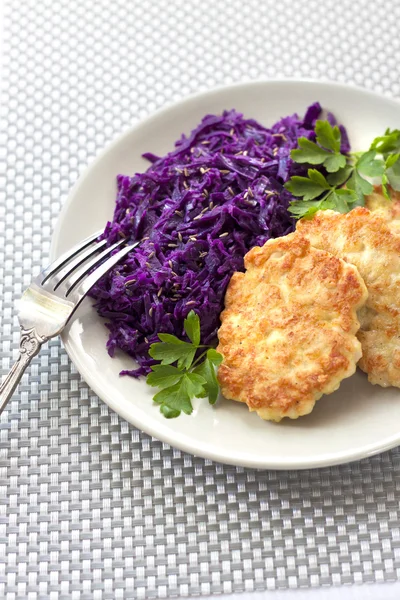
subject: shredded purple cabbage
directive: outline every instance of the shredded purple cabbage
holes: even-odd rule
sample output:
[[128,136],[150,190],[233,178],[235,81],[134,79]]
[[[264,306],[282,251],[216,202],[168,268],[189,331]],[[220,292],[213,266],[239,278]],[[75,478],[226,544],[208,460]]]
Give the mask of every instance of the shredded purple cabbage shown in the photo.
[[[161,158],[149,153],[144,155],[152,164],[146,172],[136,174],[132,177],[121,175],[117,177],[118,190],[113,221],[107,224],[104,235],[110,245],[122,236],[132,240],[143,240],[139,246],[97,283],[91,292],[99,314],[107,319],[110,332],[107,348],[111,357],[119,347],[139,363],[139,367],[122,373],[137,376],[148,373],[154,361],[148,355],[149,346],[158,340],[158,332],[168,332],[184,340],[183,320],[192,308],[200,317],[202,344],[215,344],[227,286],[233,272],[243,270],[243,257],[252,246],[264,244],[268,239],[284,235],[294,230],[294,222],[287,210],[292,195],[282,186],[293,174],[304,175],[307,168],[292,162],[289,151],[297,146],[297,139],[302,136],[314,139],[313,126],[322,111],[318,102],[308,108],[303,120],[295,114],[284,118],[269,129],[231,109],[219,116],[207,115],[188,137],[182,136],[172,152]],[[347,150],[348,141],[342,130],[343,151]]]

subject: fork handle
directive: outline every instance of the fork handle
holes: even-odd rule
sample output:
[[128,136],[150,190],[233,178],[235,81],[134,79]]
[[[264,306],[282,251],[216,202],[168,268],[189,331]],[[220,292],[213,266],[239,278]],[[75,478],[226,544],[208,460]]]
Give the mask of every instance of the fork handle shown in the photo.
[[34,356],[38,353],[42,345],[48,339],[39,336],[34,328],[28,330],[21,328],[21,332],[19,352],[19,356],[17,360],[14,364],[0,387],[0,415],[10,399],[24,372]]

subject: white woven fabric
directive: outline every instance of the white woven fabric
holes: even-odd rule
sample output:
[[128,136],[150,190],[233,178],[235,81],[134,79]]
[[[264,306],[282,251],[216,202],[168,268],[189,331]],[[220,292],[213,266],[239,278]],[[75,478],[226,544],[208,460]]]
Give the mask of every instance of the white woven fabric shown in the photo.
[[[0,423],[0,597],[9,600],[100,600],[124,598],[159,598],[176,596],[394,581],[400,578],[400,454],[398,450],[351,465],[316,471],[283,473],[261,472],[219,465],[185,455],[135,430],[111,411],[89,390],[67,358],[56,339],[35,360]],[[394,96],[400,96],[399,34],[400,0],[324,0],[201,0],[117,0],[5,0],[3,84],[0,131],[0,371],[5,375],[19,342],[13,304],[36,270],[47,261],[51,232],[67,193],[84,168],[110,140],[164,103],[219,84],[262,77],[294,76],[324,78],[355,83]]]

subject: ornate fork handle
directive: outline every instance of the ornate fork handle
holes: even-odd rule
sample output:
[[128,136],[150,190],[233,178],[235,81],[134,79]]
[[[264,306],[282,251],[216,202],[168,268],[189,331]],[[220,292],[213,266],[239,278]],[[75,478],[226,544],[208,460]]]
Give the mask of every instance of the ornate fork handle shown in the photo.
[[39,351],[42,345],[48,338],[42,337],[37,334],[35,328],[29,329],[25,329],[21,328],[21,336],[20,341],[19,356],[17,360],[14,364],[0,387],[0,414],[2,412],[20,380],[25,370],[31,361],[31,360]]

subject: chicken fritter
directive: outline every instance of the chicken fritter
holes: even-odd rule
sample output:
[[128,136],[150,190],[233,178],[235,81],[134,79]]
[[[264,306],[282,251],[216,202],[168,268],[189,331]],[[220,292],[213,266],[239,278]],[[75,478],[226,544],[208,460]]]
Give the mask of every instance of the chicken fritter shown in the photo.
[[378,211],[372,212],[365,208],[358,207],[346,214],[341,214],[331,211],[320,211],[310,220],[300,220],[297,226],[298,231],[309,239],[313,246],[330,252],[336,256],[356,266],[368,289],[368,299],[366,305],[359,313],[361,327],[357,337],[361,342],[363,355],[359,363],[360,368],[367,373],[370,382],[384,387],[391,386],[400,387],[400,237],[390,227],[390,221]]
[[363,281],[354,267],[326,252],[311,247],[310,243],[298,234],[294,233],[281,238],[268,241],[264,246],[251,249],[245,257],[245,273],[236,273],[232,276],[225,298],[225,309],[221,315],[218,350],[224,357],[218,375],[222,393],[226,398],[246,403],[251,411],[256,411],[262,419],[279,421],[284,417],[296,418],[311,412],[315,403],[322,395],[334,392],[343,379],[353,374],[361,354],[361,346],[355,335],[360,325],[355,312],[366,302],[367,292]]
[[400,192],[391,189],[391,199],[389,200],[383,195],[381,186],[376,186],[373,193],[366,197],[365,206],[371,211],[381,215],[388,223],[389,227],[393,233],[400,234]]

